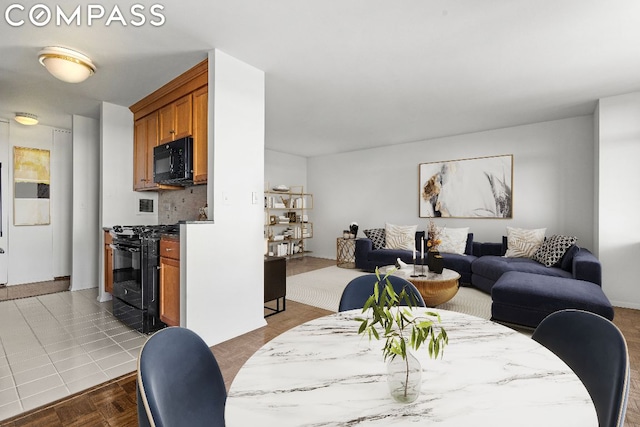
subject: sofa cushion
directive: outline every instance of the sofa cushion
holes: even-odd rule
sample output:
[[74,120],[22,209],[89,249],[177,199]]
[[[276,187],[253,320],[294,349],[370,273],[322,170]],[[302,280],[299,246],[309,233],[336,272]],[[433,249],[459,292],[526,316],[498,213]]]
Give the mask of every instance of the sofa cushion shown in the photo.
[[386,242],[385,249],[396,249],[415,250],[415,237],[417,225],[405,226],[397,225],[386,223],[385,228],[385,240]]
[[546,239],[542,245],[535,252],[532,257],[533,260],[539,262],[547,267],[551,267],[560,263],[567,250],[576,243],[578,237],[572,236],[565,236],[553,234],[550,238]]
[[614,312],[610,302],[603,292],[600,286],[591,282],[573,279],[561,278],[518,272],[506,272],[496,283],[491,290],[492,302],[492,315],[493,319],[534,327],[548,315],[556,311],[571,308],[589,311],[603,316],[612,321]]
[[560,268],[552,267],[548,268],[541,264],[528,258],[511,258],[488,255],[477,258],[472,264],[472,271],[474,275],[478,275],[496,281],[505,273],[509,271],[515,271],[538,274],[548,276],[553,276],[571,278],[572,274]]
[[507,257],[519,257],[530,258],[543,243],[546,230],[546,228],[536,229],[527,229],[507,227],[507,249],[505,255]]
[[370,239],[373,245],[373,249],[376,250],[385,248],[386,244],[385,239],[385,229],[379,228],[374,229],[369,229],[363,231],[366,237]]
[[439,236],[441,240],[441,242],[437,249],[441,253],[464,254],[467,247],[468,227],[460,228],[438,227]]

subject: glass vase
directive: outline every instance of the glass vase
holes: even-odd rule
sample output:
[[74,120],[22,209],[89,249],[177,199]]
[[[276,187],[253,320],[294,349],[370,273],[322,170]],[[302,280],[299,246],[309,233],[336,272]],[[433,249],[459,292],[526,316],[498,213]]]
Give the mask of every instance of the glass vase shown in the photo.
[[401,403],[410,403],[416,400],[419,396],[422,382],[422,369],[420,361],[409,352],[404,360],[401,356],[396,356],[387,363],[387,380],[391,396],[397,401]]

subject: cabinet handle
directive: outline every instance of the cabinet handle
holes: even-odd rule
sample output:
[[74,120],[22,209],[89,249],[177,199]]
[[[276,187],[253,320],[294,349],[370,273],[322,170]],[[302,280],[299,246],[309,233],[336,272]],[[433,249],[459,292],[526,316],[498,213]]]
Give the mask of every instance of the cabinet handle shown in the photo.
[[174,249],[170,248],[165,248],[166,251],[171,251]]
[[169,132],[170,134],[174,134],[177,132],[174,130],[170,130]]

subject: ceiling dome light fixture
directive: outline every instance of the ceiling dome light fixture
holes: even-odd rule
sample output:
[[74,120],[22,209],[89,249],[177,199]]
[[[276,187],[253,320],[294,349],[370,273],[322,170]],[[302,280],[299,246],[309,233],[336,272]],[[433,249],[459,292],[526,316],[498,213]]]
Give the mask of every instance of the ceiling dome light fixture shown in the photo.
[[39,52],[39,62],[55,77],[63,81],[71,83],[78,83],[83,81],[95,73],[96,69],[90,58],[85,55],[71,49],[60,47],[46,47]]
[[15,113],[15,121],[23,125],[25,125],[29,126],[38,124],[38,118],[35,114],[27,113],[19,112],[21,113]]

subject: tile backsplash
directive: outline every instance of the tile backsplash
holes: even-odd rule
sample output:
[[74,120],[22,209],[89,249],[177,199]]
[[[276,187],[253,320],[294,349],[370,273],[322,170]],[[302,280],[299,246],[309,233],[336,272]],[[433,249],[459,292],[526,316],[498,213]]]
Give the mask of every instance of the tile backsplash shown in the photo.
[[205,206],[207,202],[207,185],[197,185],[178,190],[168,190],[159,192],[158,205],[158,218],[160,224],[173,224],[182,220],[191,221],[199,219],[199,209]]

